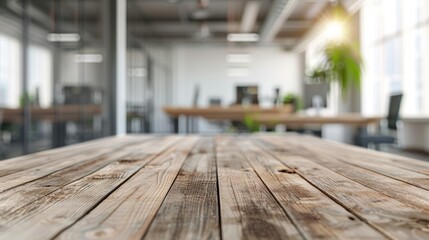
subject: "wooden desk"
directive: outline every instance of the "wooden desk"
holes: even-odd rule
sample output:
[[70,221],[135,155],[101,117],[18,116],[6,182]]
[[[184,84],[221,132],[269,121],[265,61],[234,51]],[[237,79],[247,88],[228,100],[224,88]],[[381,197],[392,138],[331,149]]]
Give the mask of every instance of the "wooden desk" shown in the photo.
[[314,239],[429,239],[429,163],[404,158],[298,135],[282,136],[254,135],[230,136],[211,137],[182,136],[128,136],[104,139],[47,151],[0,162],[0,239],[222,239]]
[[[102,113],[102,109],[100,105],[82,105],[84,106],[76,105],[61,105],[56,108],[51,107],[47,108],[30,108],[31,119],[44,120],[53,122],[56,121],[60,122],[67,121],[75,121],[80,120],[81,114],[85,113],[91,116],[97,115]],[[6,122],[14,122],[14,123],[22,121],[23,112],[23,108],[0,108],[0,110],[3,114],[3,121]],[[56,119],[55,114],[59,114]]]
[[[59,147],[65,145],[66,128],[66,122],[71,121],[77,121],[91,119],[95,116],[102,114],[102,107],[99,105],[60,105],[56,108],[52,107],[46,108],[30,108],[31,121],[47,121],[52,122],[53,132],[53,147]],[[0,113],[2,114],[4,123],[12,123],[14,124],[23,122],[23,108],[0,108]],[[84,119],[85,116],[88,119]]]
[[189,117],[202,117],[206,119],[213,120],[220,120],[243,121],[247,115],[252,115],[275,114],[287,113],[291,113],[293,109],[291,105],[286,105],[280,108],[263,108],[259,106],[251,105],[253,106],[246,106],[236,105],[238,106],[222,107],[164,107],[163,111],[172,118],[173,122],[173,126],[174,132],[178,132],[178,117],[182,116],[186,117],[187,124],[188,126]]
[[334,115],[328,116],[313,115],[293,114],[266,114],[256,115],[252,118],[257,122],[261,124],[270,126],[278,124],[293,125],[302,125],[313,124],[317,125],[332,124],[339,124],[361,126],[366,126],[372,124],[377,124],[384,118],[380,116],[363,116],[358,113],[346,113],[344,114]]

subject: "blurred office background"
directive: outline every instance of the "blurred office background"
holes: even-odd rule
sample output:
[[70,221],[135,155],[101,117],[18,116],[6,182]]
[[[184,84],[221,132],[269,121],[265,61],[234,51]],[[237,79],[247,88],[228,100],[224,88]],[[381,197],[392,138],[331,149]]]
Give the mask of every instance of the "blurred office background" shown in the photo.
[[[419,0],[239,0],[127,0],[125,14],[118,14],[115,0],[2,0],[0,4],[0,155],[2,159],[117,134],[119,124],[129,133],[153,133],[166,134],[172,132],[171,118],[162,110],[166,106],[229,106],[240,101],[240,91],[253,91],[260,107],[275,107],[275,98],[290,95],[299,97],[303,110],[314,108],[314,95],[321,95],[324,111],[334,113],[347,111],[373,115],[387,115],[390,95],[400,92],[404,95],[400,114],[410,121],[407,134],[416,137],[415,141],[429,141],[429,129],[427,125],[429,113],[429,50],[427,46],[429,31],[429,1]],[[337,104],[343,100],[338,86],[307,81],[307,74],[319,63],[323,46],[333,38],[346,38],[360,49],[364,64],[361,88],[349,91],[346,105]],[[122,31],[115,25],[119,19],[126,21],[126,28],[122,29],[126,37],[126,67],[123,78],[126,82],[124,99],[117,99],[118,79],[118,36]],[[232,131],[233,125],[195,117],[192,123],[198,133],[212,133]],[[350,14],[344,26],[329,25],[325,14],[340,4]],[[323,138],[348,142],[343,137],[350,132],[345,126],[325,126]],[[179,132],[183,133],[187,123],[179,119]],[[116,121],[117,114],[126,114],[124,123]],[[124,111],[119,111],[118,102],[124,105]]]

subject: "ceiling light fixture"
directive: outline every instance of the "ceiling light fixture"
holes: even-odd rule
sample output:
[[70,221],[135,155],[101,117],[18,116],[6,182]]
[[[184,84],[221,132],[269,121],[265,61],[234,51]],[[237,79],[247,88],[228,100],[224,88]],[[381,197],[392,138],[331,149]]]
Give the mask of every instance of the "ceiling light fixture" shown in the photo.
[[250,76],[250,72],[248,68],[244,68],[242,67],[240,68],[236,67],[238,68],[228,68],[227,71],[227,76],[230,77],[246,77]]
[[230,42],[258,42],[259,40],[259,35],[255,33],[231,33],[227,35],[227,40]]
[[326,37],[333,41],[341,41],[344,37],[344,28],[342,23],[338,21],[332,21],[327,23],[325,31]]
[[75,62],[80,63],[101,63],[103,60],[103,56],[100,54],[76,54],[75,57]]
[[80,39],[80,35],[75,33],[51,33],[47,35],[47,40],[51,42],[78,42]]
[[252,60],[252,56],[249,54],[228,54],[226,57],[226,61],[229,63],[250,63]]
[[178,4],[179,2],[179,0],[166,0],[164,1],[170,4]]

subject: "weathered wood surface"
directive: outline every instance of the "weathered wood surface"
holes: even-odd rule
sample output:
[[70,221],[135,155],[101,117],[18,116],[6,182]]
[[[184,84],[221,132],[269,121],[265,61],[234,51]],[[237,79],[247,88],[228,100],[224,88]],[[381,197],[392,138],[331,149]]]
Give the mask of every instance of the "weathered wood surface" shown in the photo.
[[38,153],[0,162],[0,239],[429,239],[429,163],[297,135],[247,135],[239,136],[229,135],[200,137],[196,136],[144,136],[113,137]]

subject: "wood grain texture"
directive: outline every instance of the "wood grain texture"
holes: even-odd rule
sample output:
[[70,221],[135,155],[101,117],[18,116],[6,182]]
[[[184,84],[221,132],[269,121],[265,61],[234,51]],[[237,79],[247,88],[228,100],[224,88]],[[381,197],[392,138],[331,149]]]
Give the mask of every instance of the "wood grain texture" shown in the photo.
[[317,144],[319,146],[330,148],[334,148],[338,152],[342,152],[351,155],[359,156],[372,162],[376,162],[384,165],[388,165],[395,166],[398,168],[405,169],[416,172],[424,174],[429,175],[429,163],[401,156],[382,152],[378,151],[374,151],[363,148],[331,141],[321,141],[316,138],[308,136],[298,136],[300,139],[296,139],[297,136],[289,136],[286,138],[281,138],[284,140],[286,139],[294,141],[303,141]]
[[386,237],[365,223],[310,184],[292,169],[285,166],[272,156],[267,153],[251,140],[240,139],[238,142],[239,147],[259,176],[273,195],[281,205],[307,239],[385,239]]
[[[413,205],[426,210],[429,210],[429,192],[426,190],[407,183],[375,172],[343,161],[344,157],[338,154],[332,146],[325,146],[322,144],[312,144],[310,148],[298,144],[292,139],[282,139],[283,144],[281,146],[285,154],[295,155],[300,154],[336,172],[352,180],[382,193],[386,195],[409,205]],[[345,157],[356,161],[352,156]]]
[[295,134],[279,135],[254,134],[250,135],[192,136],[157,136],[153,135],[113,137],[24,156],[0,162],[0,239],[195,239],[429,239],[429,164],[413,160]]
[[43,151],[10,159],[0,161],[0,177],[3,177],[7,175],[12,174],[19,171],[23,171],[34,167],[59,161],[62,159],[75,156],[77,151],[83,153],[88,152],[90,153],[95,151],[93,150],[108,143],[113,143],[117,141],[128,141],[128,137],[111,137],[103,139],[96,140],[85,143],[81,143],[60,148]]
[[216,163],[214,149],[214,143],[212,138],[204,138],[196,146],[186,160],[155,218],[147,232],[144,239],[220,239],[220,234],[218,201],[216,167]]
[[124,152],[119,152],[116,161],[85,177],[69,184],[46,196],[11,213],[2,215],[0,221],[0,239],[48,239],[53,237],[59,233],[65,228],[73,224],[96,206],[106,197],[135,173],[139,170],[154,157],[144,157],[137,160],[131,161],[126,158],[122,159]]
[[350,211],[364,221],[383,233],[388,237],[393,239],[397,238],[404,239],[425,239],[429,238],[429,230],[428,226],[429,220],[429,212],[423,209],[407,205],[395,199],[388,197],[384,194],[364,186],[330,170],[306,157],[289,155],[285,153],[271,150],[274,156],[293,169],[304,178],[338,203]]
[[85,151],[79,151],[75,150],[73,156],[67,155],[57,154],[55,160],[48,158],[44,159],[43,158],[44,162],[38,162],[37,166],[10,174],[2,177],[0,177],[0,192],[2,192],[12,188],[48,175],[80,163],[93,161],[95,159],[104,157],[108,154],[115,152],[123,152],[124,147],[128,147],[131,145],[139,143],[139,140],[123,140],[119,142],[114,141],[108,144],[112,144],[111,147],[106,147],[106,144],[103,144],[97,148],[92,149],[91,152]]
[[223,137],[216,139],[216,144],[220,199],[222,234],[223,239],[302,239],[302,236],[283,210],[254,171],[243,155],[238,151],[233,138]]
[[[161,138],[155,138],[150,140],[142,139],[141,143],[136,145],[132,145],[117,152],[113,152],[104,156],[96,158],[90,161],[79,163],[54,173],[48,176],[43,177],[35,181],[24,184],[0,193],[0,216],[12,213],[18,209],[27,205],[73,182],[82,178],[119,159],[123,160],[136,160],[151,157],[150,154],[155,155],[159,154],[168,146],[179,139],[169,138],[165,139]],[[157,149],[153,146],[157,144]],[[115,148],[111,148],[111,150],[115,150]]]
[[156,158],[148,164],[124,184],[105,199],[95,208],[76,224],[59,235],[57,239],[141,239],[155,216],[167,193],[174,181],[184,161],[198,140],[198,137],[190,137],[182,141]]

